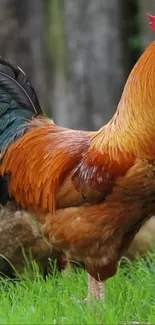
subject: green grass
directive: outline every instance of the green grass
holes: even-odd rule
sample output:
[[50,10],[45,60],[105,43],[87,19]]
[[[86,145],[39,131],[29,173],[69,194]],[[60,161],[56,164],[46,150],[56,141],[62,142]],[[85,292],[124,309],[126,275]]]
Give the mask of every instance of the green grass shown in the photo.
[[155,278],[154,274],[155,268],[155,256],[151,256],[147,264],[143,261],[137,261],[134,265],[123,268],[120,268],[116,276],[107,282],[107,297],[105,307],[103,302],[99,303],[95,301],[91,304],[80,304],[75,301],[77,299],[82,299],[86,296],[87,290],[87,278],[85,272],[82,270],[68,274],[55,274],[55,276],[49,276],[45,281],[36,269],[33,282],[28,271],[24,280],[20,281],[1,278],[0,283],[0,324],[78,324],[124,324],[125,322],[130,325],[133,321],[137,321],[141,324],[148,322],[155,325]]

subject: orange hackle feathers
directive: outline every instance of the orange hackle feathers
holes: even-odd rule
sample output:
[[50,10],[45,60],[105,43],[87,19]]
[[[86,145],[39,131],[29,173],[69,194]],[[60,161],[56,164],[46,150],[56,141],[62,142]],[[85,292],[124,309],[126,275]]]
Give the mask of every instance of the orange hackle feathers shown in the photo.
[[126,160],[130,159],[134,156],[145,157],[149,158],[154,157],[155,151],[154,143],[155,141],[155,134],[154,130],[155,120],[154,108],[155,98],[155,93],[154,89],[155,81],[155,41],[144,52],[132,70],[127,81],[115,114],[109,123],[101,128],[94,136],[92,140],[91,147],[103,153],[107,152],[111,160],[120,162],[123,156]]

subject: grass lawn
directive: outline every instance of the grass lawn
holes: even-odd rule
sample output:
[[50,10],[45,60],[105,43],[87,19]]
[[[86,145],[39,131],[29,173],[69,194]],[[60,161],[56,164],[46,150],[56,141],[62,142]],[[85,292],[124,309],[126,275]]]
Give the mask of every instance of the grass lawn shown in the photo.
[[66,324],[125,324],[123,323],[131,324],[133,320],[142,324],[146,323],[155,324],[155,256],[151,255],[146,265],[145,261],[138,261],[133,265],[124,268],[120,268],[116,276],[107,282],[107,297],[105,307],[103,302],[99,303],[95,301],[91,304],[78,304],[75,299],[83,299],[87,293],[87,278],[86,273],[82,270],[68,274],[55,274],[55,276],[49,276],[45,282],[37,270],[34,273],[34,280],[32,281],[28,271],[23,281],[15,281],[8,279],[0,278],[0,324]]

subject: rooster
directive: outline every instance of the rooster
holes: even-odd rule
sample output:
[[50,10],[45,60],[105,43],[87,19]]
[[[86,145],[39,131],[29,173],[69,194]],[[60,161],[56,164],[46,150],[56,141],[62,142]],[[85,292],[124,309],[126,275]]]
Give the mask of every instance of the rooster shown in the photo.
[[[155,120],[155,43],[153,42],[144,52],[132,70],[127,81],[115,114],[109,123],[96,132],[78,131],[60,127],[55,124],[43,114],[33,89],[27,80],[25,75],[19,68],[15,68],[4,60],[0,59],[0,139],[1,161],[0,165],[1,185],[1,193],[4,193],[3,201],[13,198],[20,207],[30,212],[42,225],[42,230],[54,249],[65,253],[67,259],[74,259],[83,263],[89,275],[88,280],[89,294],[93,294],[98,299],[102,299],[105,294],[104,286],[107,279],[115,275],[120,258],[130,245],[135,235],[144,223],[155,211],[155,134],[154,130]],[[154,18],[150,17],[153,29],[154,29]]]

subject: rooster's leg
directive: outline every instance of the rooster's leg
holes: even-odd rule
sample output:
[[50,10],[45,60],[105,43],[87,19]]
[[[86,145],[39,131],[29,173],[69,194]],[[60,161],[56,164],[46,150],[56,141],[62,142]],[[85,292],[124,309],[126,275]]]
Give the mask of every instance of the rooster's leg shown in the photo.
[[96,298],[96,300],[104,300],[105,298],[105,282],[100,282],[96,280],[89,274],[88,275],[88,295],[86,299],[85,300],[85,301],[89,301],[93,298]]

